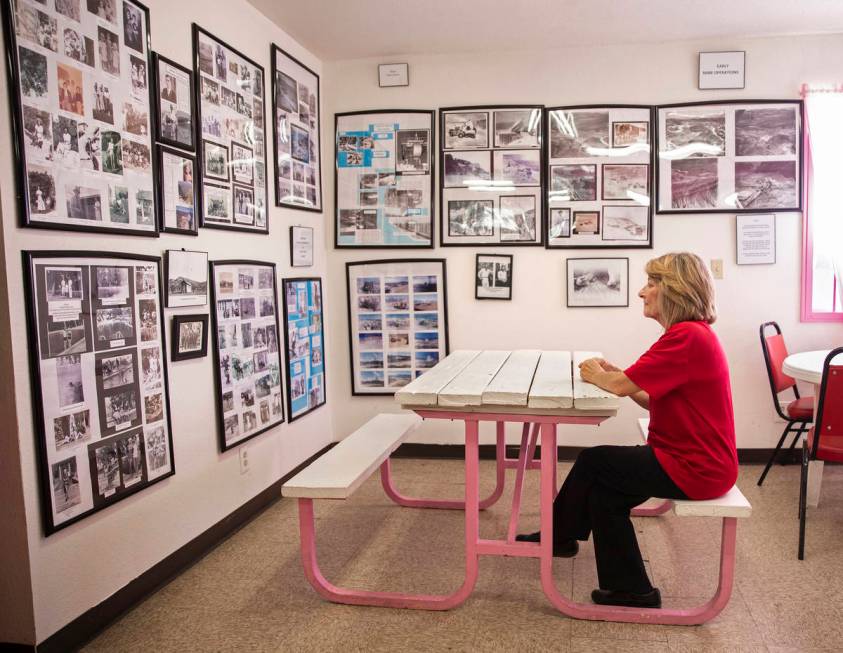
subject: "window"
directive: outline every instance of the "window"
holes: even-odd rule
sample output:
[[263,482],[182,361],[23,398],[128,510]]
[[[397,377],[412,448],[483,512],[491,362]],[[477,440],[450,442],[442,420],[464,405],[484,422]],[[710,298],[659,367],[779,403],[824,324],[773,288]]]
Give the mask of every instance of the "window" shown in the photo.
[[801,321],[843,321],[843,209],[840,188],[843,183],[843,123],[839,120],[843,112],[843,86],[802,85],[802,96],[805,102],[805,145],[804,149],[807,189],[803,226],[803,260]]

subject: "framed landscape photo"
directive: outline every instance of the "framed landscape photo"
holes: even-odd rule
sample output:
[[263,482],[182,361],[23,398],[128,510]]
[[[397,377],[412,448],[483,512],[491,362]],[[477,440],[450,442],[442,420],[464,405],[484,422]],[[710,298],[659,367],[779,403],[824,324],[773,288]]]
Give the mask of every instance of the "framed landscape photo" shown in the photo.
[[440,109],[440,166],[440,242],[442,246],[513,245],[539,245],[543,243],[544,187],[545,174],[541,106],[485,106]]
[[272,103],[273,131],[276,149],[275,165],[276,206],[319,212],[322,211],[322,203],[320,91],[319,75],[273,43],[271,47],[272,70]]
[[148,8],[138,2],[87,2],[31,3],[18,0],[2,2],[9,80],[8,87],[18,169],[16,178],[21,226],[151,236],[157,236],[156,165],[152,152],[154,115],[151,111],[149,74],[151,67]]
[[433,248],[433,185],[434,171],[432,155],[434,147],[433,110],[385,110],[335,114],[335,248]]
[[194,180],[196,172],[196,161],[194,156],[166,146],[156,145],[160,182],[158,186],[160,213],[160,231],[164,232],[198,236],[198,199]]
[[313,247],[314,231],[312,227],[290,226],[290,263],[291,267],[309,267],[313,265]]
[[225,451],[268,430],[284,421],[282,378],[275,267],[274,263],[244,260],[211,261],[211,283],[218,424],[221,449]]
[[196,149],[195,136],[196,132],[194,75],[189,69],[157,53],[153,53],[153,84],[156,113],[156,130],[158,142],[193,153]]
[[434,366],[448,354],[447,297],[445,259],[391,259],[346,263],[347,278],[352,387],[352,395],[390,395]]
[[284,332],[287,355],[287,407],[290,423],[326,403],[326,392],[324,350],[324,335],[321,278],[296,278],[282,280],[282,296],[284,300]]
[[203,306],[207,304],[208,270],[208,252],[183,250],[166,250],[167,308],[195,306]]
[[752,101],[665,105],[657,107],[658,121],[658,152],[656,175],[659,213],[743,213],[802,211],[803,156],[802,147],[803,103],[797,100],[758,100]]
[[567,290],[567,307],[625,307],[629,305],[628,273],[629,265],[629,258],[569,258],[566,262]]
[[512,277],[513,269],[512,265],[513,259],[512,255],[477,254],[475,274],[475,299],[489,299],[512,300]]
[[196,87],[199,177],[197,183],[200,194],[200,226],[268,234],[266,162],[264,68],[194,23],[193,28],[193,46]]
[[632,105],[588,105],[547,108],[546,113],[549,176],[547,239],[547,248],[652,248],[651,182],[653,166],[653,107]]
[[207,353],[208,333],[208,314],[193,314],[191,315],[174,315],[172,319],[172,340],[171,361],[177,361],[205,357]]
[[173,454],[162,301],[160,258],[119,253],[71,251],[24,251],[24,270],[35,429],[39,459],[39,475],[45,531],[48,536],[175,473]]

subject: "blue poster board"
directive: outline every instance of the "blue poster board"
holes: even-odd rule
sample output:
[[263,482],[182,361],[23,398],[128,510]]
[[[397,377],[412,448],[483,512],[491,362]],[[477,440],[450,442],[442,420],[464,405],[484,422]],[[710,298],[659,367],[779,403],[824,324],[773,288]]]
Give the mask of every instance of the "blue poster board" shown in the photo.
[[290,422],[308,413],[326,402],[325,392],[324,339],[323,327],[321,279],[316,278],[283,279],[285,330],[285,338],[288,362],[287,371],[287,408]]

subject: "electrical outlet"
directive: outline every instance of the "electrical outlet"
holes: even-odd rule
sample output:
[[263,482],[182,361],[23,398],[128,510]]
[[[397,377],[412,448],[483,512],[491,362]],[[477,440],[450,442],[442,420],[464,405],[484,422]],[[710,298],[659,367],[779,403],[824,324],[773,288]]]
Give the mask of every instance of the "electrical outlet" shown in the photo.
[[245,446],[241,446],[239,449],[240,471],[241,475],[248,473],[249,469],[249,463],[248,450]]
[[723,279],[723,259],[712,259],[710,263],[713,278],[718,279]]

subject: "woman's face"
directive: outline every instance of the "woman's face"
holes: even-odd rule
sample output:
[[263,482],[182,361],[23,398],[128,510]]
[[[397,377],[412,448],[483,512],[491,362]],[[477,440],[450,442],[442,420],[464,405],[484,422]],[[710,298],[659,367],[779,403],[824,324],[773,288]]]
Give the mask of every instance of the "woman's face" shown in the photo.
[[638,295],[643,301],[643,312],[644,316],[660,322],[660,317],[658,305],[658,301],[660,289],[658,283],[648,277],[647,283],[639,290]]

